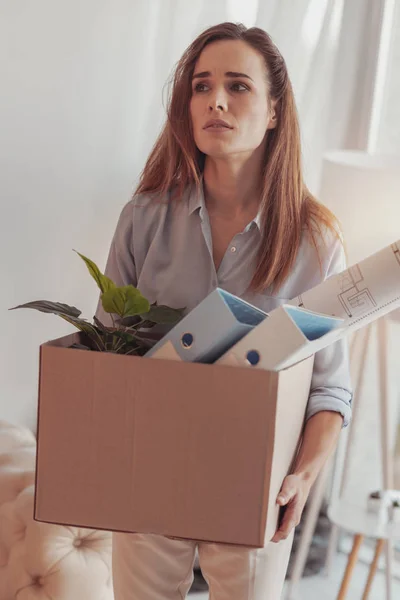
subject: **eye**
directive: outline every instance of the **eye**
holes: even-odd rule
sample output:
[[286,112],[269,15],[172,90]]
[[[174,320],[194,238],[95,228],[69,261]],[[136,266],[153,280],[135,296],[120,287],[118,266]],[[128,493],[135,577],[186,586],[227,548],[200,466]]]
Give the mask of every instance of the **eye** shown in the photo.
[[200,93],[204,91],[204,87],[205,88],[207,87],[205,83],[198,83],[194,88],[194,92],[198,92]]
[[[235,91],[241,92],[245,91],[249,91],[249,88],[245,85],[239,82],[237,82],[232,84],[231,88]],[[239,88],[241,88],[242,89],[237,89]],[[235,87],[236,89],[234,89]]]

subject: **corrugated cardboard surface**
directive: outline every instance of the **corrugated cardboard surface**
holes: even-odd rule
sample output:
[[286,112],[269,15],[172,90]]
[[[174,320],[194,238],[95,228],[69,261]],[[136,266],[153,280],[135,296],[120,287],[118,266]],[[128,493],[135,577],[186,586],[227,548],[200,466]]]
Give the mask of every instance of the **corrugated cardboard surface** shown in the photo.
[[261,547],[275,532],[278,514],[276,496],[296,452],[309,391],[312,360],[305,361],[286,371],[276,373],[255,369],[182,362],[85,351],[64,347],[80,339],[78,334],[41,345],[39,396],[35,520],[101,529],[162,534],[170,536]]

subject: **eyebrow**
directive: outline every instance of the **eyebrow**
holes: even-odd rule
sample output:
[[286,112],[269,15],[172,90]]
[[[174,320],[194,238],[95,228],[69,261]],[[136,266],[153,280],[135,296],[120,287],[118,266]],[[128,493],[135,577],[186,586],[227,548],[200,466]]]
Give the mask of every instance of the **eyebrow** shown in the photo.
[[[225,76],[229,78],[240,78],[240,77],[249,79],[253,81],[251,77],[243,73],[229,71],[225,73]],[[192,80],[200,78],[206,78],[211,76],[211,74],[209,71],[205,71],[193,75]]]

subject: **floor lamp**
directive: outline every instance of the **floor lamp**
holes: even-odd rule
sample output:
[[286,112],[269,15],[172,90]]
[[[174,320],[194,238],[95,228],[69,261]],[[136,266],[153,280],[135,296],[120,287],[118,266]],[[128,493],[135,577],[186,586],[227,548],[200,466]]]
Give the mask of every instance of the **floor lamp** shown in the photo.
[[[400,157],[379,155],[356,151],[334,151],[324,155],[321,185],[319,199],[332,210],[340,221],[346,245],[348,264],[353,264],[398,239],[400,232]],[[387,352],[387,321],[397,316],[390,315],[355,333],[350,343],[350,356],[355,391],[353,417],[353,424],[361,417],[357,408],[360,404],[362,392],[362,380],[370,336],[377,335],[378,345],[377,361],[380,386],[379,398],[380,408],[383,488],[391,489],[393,472],[389,439],[388,383]],[[303,572],[313,533],[321,506],[326,494],[332,462],[323,470],[314,487],[294,563],[286,597],[294,598],[297,584]],[[346,484],[347,470],[344,455],[351,451],[353,427],[343,436],[334,460],[334,474],[329,515],[333,523],[327,561],[328,567],[336,547],[339,526],[348,529],[340,517],[349,513],[340,501],[342,492]],[[350,562],[337,598],[343,600],[346,596],[352,568],[364,535],[369,535],[378,539],[377,552],[381,550],[386,539],[386,599],[391,600],[391,542],[397,531],[382,531],[369,520],[363,531],[357,531]],[[362,600],[367,599],[371,581],[369,577]],[[376,560],[371,569],[376,569]]]

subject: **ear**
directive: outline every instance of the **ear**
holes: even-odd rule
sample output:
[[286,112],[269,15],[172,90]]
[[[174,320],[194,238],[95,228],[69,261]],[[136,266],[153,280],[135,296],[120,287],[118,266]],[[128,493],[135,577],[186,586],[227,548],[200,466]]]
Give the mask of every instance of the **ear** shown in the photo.
[[273,129],[277,126],[278,118],[278,113],[276,105],[277,105],[277,99],[273,99],[271,100],[270,109],[270,118],[268,124],[267,129]]

